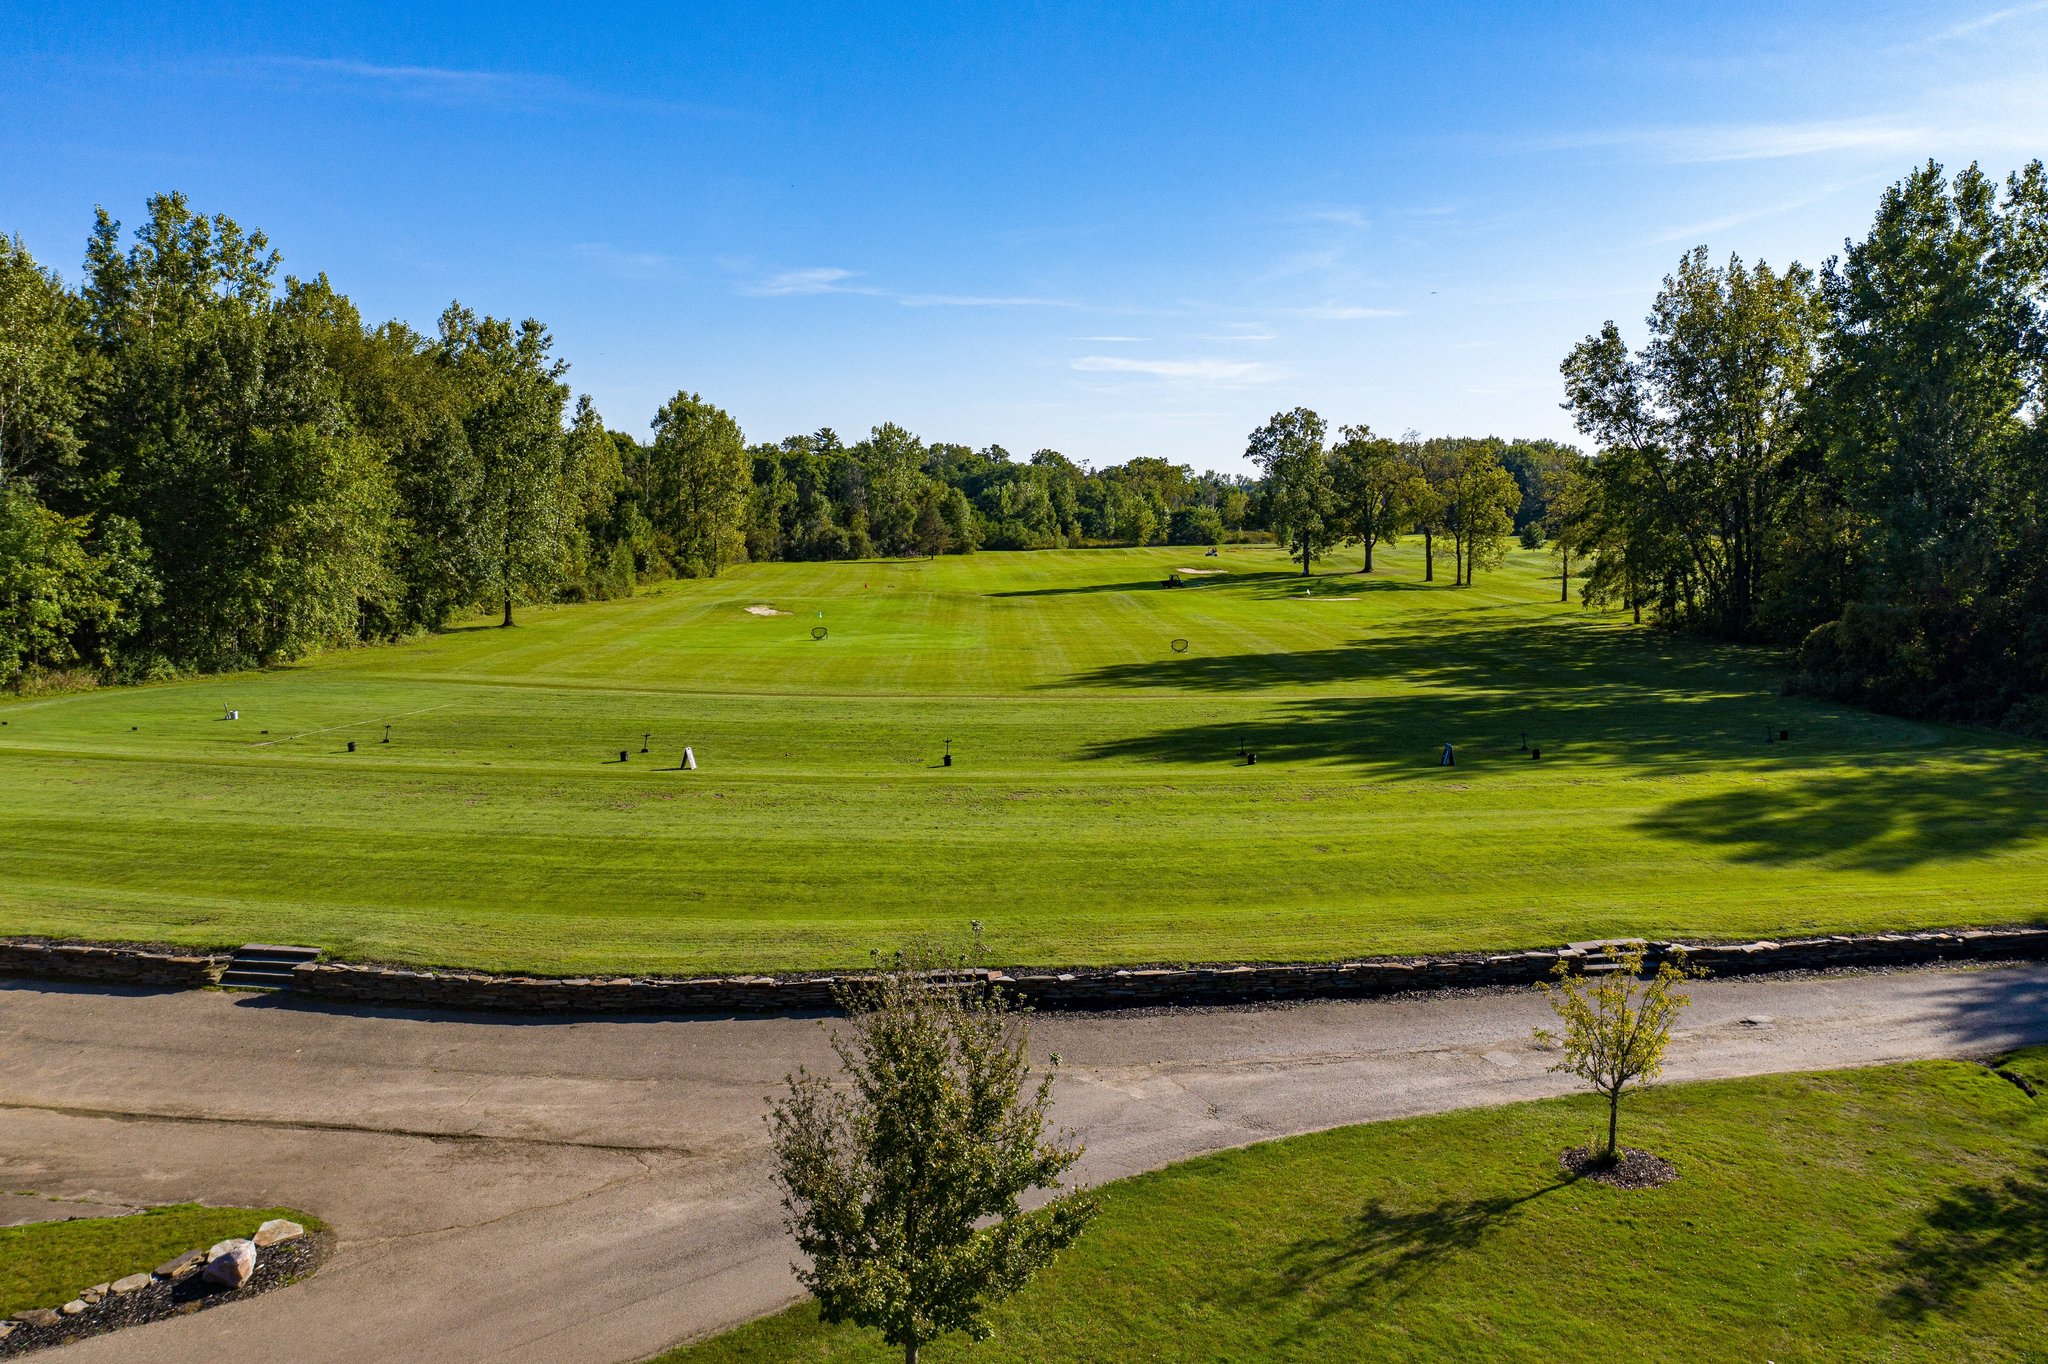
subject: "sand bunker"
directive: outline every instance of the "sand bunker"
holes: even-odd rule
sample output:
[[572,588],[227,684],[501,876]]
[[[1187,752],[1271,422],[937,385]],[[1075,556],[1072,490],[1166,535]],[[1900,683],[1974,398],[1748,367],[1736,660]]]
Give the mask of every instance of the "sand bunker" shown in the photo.
[[1216,569],[1192,568],[1179,568],[1174,570],[1182,575],[1193,576],[1213,576],[1226,574],[1228,570]]
[[785,616],[791,614],[790,612],[776,609],[771,606],[760,604],[750,605],[745,608],[746,612],[758,616]]

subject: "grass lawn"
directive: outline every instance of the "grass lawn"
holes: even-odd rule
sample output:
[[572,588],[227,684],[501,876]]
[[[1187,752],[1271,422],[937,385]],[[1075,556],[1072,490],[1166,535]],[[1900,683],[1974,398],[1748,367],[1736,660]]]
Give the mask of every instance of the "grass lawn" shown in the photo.
[[[1370,579],[1335,566],[1304,584],[1270,548],[985,553],[935,561],[755,565],[618,602],[525,612],[516,630],[464,627],[411,645],[350,651],[267,673],[0,703],[0,923],[10,932],[219,945],[267,939],[318,945],[341,957],[561,972],[806,968],[865,962],[871,948],[980,918],[999,959],[1018,964],[1317,958],[1416,950],[1537,945],[1626,933],[1727,936],[2039,920],[2048,872],[2048,751],[2039,745],[1780,697],[1774,660],[1630,627],[1623,617],[1560,604],[1544,554],[1522,551],[1472,589],[1420,584],[1419,551],[1391,550]],[[1213,570],[1180,591],[1158,586],[1173,569]],[[702,766],[674,771],[686,743]]]
[[186,1250],[204,1248],[229,1237],[252,1235],[261,1223],[272,1218],[289,1218],[314,1231],[322,1225],[319,1220],[289,1209],[221,1208],[187,1204],[153,1209],[122,1217],[88,1218],[0,1228],[0,1319],[25,1309],[57,1307],[86,1288],[154,1268]]
[[[1343,1129],[1203,1158],[1107,1186],[1103,1216],[1071,1252],[998,1313],[995,1339],[970,1349],[960,1336],[928,1348],[927,1361],[1057,1361],[1590,1360],[2041,1360],[2048,1357],[2041,1324],[2048,1309],[2048,1099],[2034,1100],[1979,1066],[1936,1061],[1864,1070],[1669,1086],[1630,1101],[1622,1140],[1672,1158],[1680,1177],[1662,1188],[1628,1193],[1564,1177],[1556,1157],[1604,1125],[1598,1100],[1550,1100]],[[879,1364],[902,1357],[854,1327],[823,1328],[810,1303],[662,1359],[663,1364]]]

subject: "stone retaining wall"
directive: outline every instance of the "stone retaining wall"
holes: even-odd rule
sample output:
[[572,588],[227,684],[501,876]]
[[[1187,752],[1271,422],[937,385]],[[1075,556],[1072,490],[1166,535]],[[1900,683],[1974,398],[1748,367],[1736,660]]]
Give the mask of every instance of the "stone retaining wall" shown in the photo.
[[[990,975],[1018,997],[1043,1010],[1091,1010],[1179,1004],[1227,1004],[1322,998],[1364,998],[1406,991],[1531,984],[1546,977],[1558,961],[1586,958],[1584,948],[1499,954],[1363,960],[1340,963],[1055,971],[1018,968]],[[620,978],[554,979],[311,962],[295,968],[295,994],[314,1000],[445,1009],[570,1014],[786,1014],[832,1009],[834,977]],[[1713,976],[2048,957],[2048,928],[2010,928],[1835,936],[1735,944],[1683,944],[1690,960]],[[1649,959],[1656,962],[1681,944],[1650,943]]]
[[226,954],[186,953],[171,949],[52,942],[40,940],[0,939],[0,976],[18,976],[179,989],[202,988],[216,984],[230,957]]

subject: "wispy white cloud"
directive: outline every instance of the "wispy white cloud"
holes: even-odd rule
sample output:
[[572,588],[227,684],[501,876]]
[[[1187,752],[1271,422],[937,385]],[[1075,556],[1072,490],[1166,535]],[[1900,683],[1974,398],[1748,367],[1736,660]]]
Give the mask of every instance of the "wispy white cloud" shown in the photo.
[[1246,383],[1263,382],[1279,376],[1273,367],[1262,363],[1216,358],[1177,360],[1153,360],[1104,356],[1085,356],[1071,360],[1070,367],[1075,371],[1093,373],[1135,374],[1186,382],[1209,383]]
[[1935,35],[1936,40],[1946,40],[1969,36],[2013,19],[2048,11],[2048,0],[2035,0],[2035,2],[2010,6],[1989,12],[1941,31]]
[[760,297],[796,297],[829,294],[849,294],[890,300],[908,308],[1008,308],[1031,307],[1070,308],[1079,306],[1067,300],[1029,296],[993,296],[940,293],[907,293],[859,282],[862,273],[838,267],[814,267],[780,272],[739,286],[739,293]]
[[276,68],[351,79],[405,89],[422,90],[506,93],[560,88],[565,84],[555,77],[503,71],[463,69],[404,64],[390,65],[353,60],[292,57],[272,57],[261,60]]
[[1071,301],[1054,298],[1025,296],[987,296],[944,294],[903,294],[890,296],[903,306],[916,308],[939,307],[1020,308],[1071,308],[1079,306]]
[[858,272],[836,267],[814,267],[780,272],[758,281],[740,286],[740,293],[763,297],[790,297],[826,294],[853,294],[878,295],[881,290],[848,282],[858,278]]
[[1840,193],[1845,186],[1836,186],[1817,193],[1762,207],[1723,215],[1701,222],[1673,229],[1649,238],[1647,244],[1658,245],[1681,241],[1692,243],[1741,225],[1770,218],[1824,201]]
[[1669,125],[1575,133],[1521,143],[1523,149],[1561,151],[1610,148],[1673,164],[1728,163],[1864,153],[1916,156],[1966,149],[1969,156],[1995,150],[2037,151],[2044,121],[2048,121],[2048,83],[2031,76],[1996,76],[1915,91],[1911,101],[1896,101],[1887,113],[1839,118],[1743,124]]
[[1278,340],[1278,333],[1262,328],[1246,328],[1238,330],[1219,333],[1196,334],[1191,338],[1195,340],[1217,342],[1264,343]]
[[1405,310],[1325,303],[1320,305],[1289,310],[1291,315],[1312,320],[1357,320],[1403,316]]
[[679,264],[677,258],[662,253],[626,251],[604,242],[576,243],[571,252],[602,272],[627,280],[646,281],[670,279],[676,275]]
[[638,96],[613,90],[587,88],[552,74],[408,64],[388,64],[352,59],[274,55],[232,59],[224,65],[238,76],[254,75],[272,81],[374,92],[392,97],[448,104],[485,105],[575,105],[689,114],[698,116],[727,117],[734,111],[693,103]]
[[1347,206],[1318,206],[1300,209],[1292,216],[1295,221],[1317,223],[1327,223],[1359,229],[1371,228],[1373,221],[1361,208]]
[[1665,162],[1688,164],[1766,160],[1847,151],[1890,151],[1918,147],[1928,139],[1926,128],[1890,119],[1867,118],[1774,123],[1659,127],[1574,134],[1542,141],[1543,150],[1575,150],[1605,147],[1640,151]]

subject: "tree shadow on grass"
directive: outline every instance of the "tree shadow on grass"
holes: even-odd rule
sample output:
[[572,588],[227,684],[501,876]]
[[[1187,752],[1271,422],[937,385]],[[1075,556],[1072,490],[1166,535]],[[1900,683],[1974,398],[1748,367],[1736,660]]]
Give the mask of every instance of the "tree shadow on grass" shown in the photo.
[[1804,772],[1761,786],[1742,786],[1670,802],[1635,823],[1641,833],[1720,849],[1733,862],[1757,865],[1832,861],[1855,870],[1893,873],[1928,862],[1974,858],[2043,836],[2040,812],[2048,806],[2048,770],[2017,758],[1956,760],[1937,766],[1846,766],[1841,770]]
[[1625,700],[1649,693],[1692,698],[1737,694],[1782,710],[1773,693],[1773,675],[1752,655],[1659,633],[1605,625],[1576,618],[1536,620],[1435,621],[1428,627],[1378,625],[1369,636],[1325,648],[1244,653],[1225,653],[1229,640],[1198,641],[1198,652],[1165,664],[1155,660],[1104,665],[1045,685],[1057,689],[1164,689],[1226,693],[1289,685],[1394,683],[1461,690]]
[[[1282,695],[1241,716],[1098,739],[1077,751],[1079,759],[1227,766],[1250,748],[1261,762],[1363,765],[1374,779],[1481,780],[1507,770],[1558,777],[1589,764],[1637,764],[1649,770],[1615,773],[1610,781],[1689,775],[1656,769],[1672,762],[1719,764],[1730,780],[1720,789],[1664,802],[1636,821],[1639,833],[1722,850],[1733,861],[1760,865],[1832,861],[1847,869],[1885,872],[1990,854],[2043,835],[2039,811],[2048,807],[2048,768],[2038,747],[2005,740],[1962,751],[1938,728],[1777,697],[1751,659],[1671,636],[1563,622],[1494,623],[1395,631],[1326,649],[1163,659],[1102,667],[1056,684],[1226,694],[1310,685],[1391,683],[1395,688],[1364,696]],[[1458,767],[1437,766],[1445,742],[1456,749]]]
[[1908,1320],[1951,1314],[1970,1295],[1994,1277],[2014,1272],[2048,1277],[2048,1163],[2031,1172],[2007,1177],[1998,1183],[1965,1187],[1943,1195],[1919,1226],[1897,1241],[1894,1268],[1901,1280],[1882,1301],[1886,1314]]
[[1001,599],[1047,597],[1109,593],[1169,590],[1186,591],[1198,588],[1212,590],[1243,584],[1290,578],[1287,574],[1279,572],[1228,573],[1226,577],[1199,573],[1187,579],[1182,589],[1166,589],[1164,585],[1167,575],[1175,570],[1167,569],[1158,577],[1135,581],[1078,585],[992,592],[988,596]]
[[[1636,806],[1632,829],[1655,838],[1716,850],[1730,862],[1756,866],[1815,864],[1879,873],[1988,856],[2048,837],[2048,767],[2022,753],[1944,754],[1938,762],[1915,762],[1910,752],[1857,753],[1814,734],[1805,746],[1766,745],[1758,733],[1756,706],[1741,698],[1638,697],[1623,707],[1597,697],[1423,694],[1294,700],[1237,718],[1164,728],[1095,741],[1077,750],[1080,759],[1222,767],[1239,764],[1241,747],[1256,752],[1261,767],[1303,763],[1339,768],[1330,779],[1438,781],[1464,786],[1507,777],[1602,782]],[[1654,778],[1694,776],[1717,783],[1705,793],[1664,800]],[[1438,766],[1445,742],[1455,748],[1457,766]],[[1691,770],[1659,770],[1676,762]]]
[[1527,1193],[1472,1199],[1445,1199],[1429,1207],[1401,1211],[1376,1200],[1326,1234],[1300,1239],[1280,1252],[1278,1289],[1291,1298],[1312,1297],[1311,1317],[1320,1319],[1341,1311],[1363,1310],[1403,1296],[1429,1273],[1452,1258],[1475,1249],[1490,1236],[1520,1216],[1525,1205],[1576,1182],[1565,1177]]

